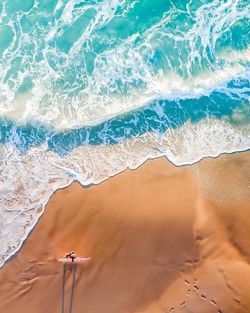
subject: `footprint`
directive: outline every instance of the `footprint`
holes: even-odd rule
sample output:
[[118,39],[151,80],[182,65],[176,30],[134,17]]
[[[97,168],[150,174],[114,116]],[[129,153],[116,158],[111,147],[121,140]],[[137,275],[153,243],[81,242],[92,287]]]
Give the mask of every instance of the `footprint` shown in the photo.
[[186,303],[186,301],[182,301],[180,304],[180,306],[184,306]]
[[201,298],[204,299],[208,298],[205,296],[207,295],[202,294],[201,293]]
[[214,305],[216,305],[217,304],[215,300],[212,299],[210,302]]

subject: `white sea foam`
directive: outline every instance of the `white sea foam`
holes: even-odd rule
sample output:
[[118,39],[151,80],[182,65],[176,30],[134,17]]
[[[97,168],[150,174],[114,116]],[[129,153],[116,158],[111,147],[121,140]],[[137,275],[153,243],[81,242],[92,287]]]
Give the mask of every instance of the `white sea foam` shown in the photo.
[[[226,63],[221,63],[222,58],[221,53],[216,54],[216,44],[223,34],[230,31],[231,26],[244,18],[250,18],[250,5],[240,6],[241,0],[230,0],[226,1],[214,0],[200,6],[196,11],[192,11],[192,1],[186,5],[187,13],[194,23],[186,24],[175,33],[168,29],[178,14],[182,14],[181,10],[174,7],[163,15],[161,19],[141,33],[135,33],[123,39],[106,37],[102,44],[107,47],[95,56],[92,71],[89,71],[86,61],[86,54],[96,53],[92,48],[95,43],[103,38],[98,32],[116,17],[125,16],[132,9],[136,2],[109,0],[93,2],[76,7],[82,1],[73,0],[64,5],[59,0],[53,14],[62,10],[60,18],[54,19],[49,28],[44,27],[41,35],[34,26],[33,32],[22,32],[21,20],[27,13],[19,13],[16,23],[9,21],[8,25],[16,36],[19,31],[21,40],[14,40],[5,52],[0,69],[0,114],[24,122],[28,119],[48,123],[59,129],[68,128],[96,123],[113,116],[142,106],[155,99],[163,98],[170,99],[190,97],[198,97],[203,93],[209,94],[211,90],[223,85],[230,80],[244,74],[245,64],[241,64],[240,59],[248,60],[248,50],[235,52],[230,46],[224,53]],[[51,43],[56,42],[64,33],[63,29],[70,29],[90,8],[96,13],[81,31],[79,38],[74,42],[67,53]],[[32,79],[33,87],[21,99],[17,91],[27,77]],[[162,55],[162,64],[158,67],[150,62],[150,54],[156,62],[155,53],[159,50]],[[18,58],[22,59],[21,69],[14,76],[13,65]],[[34,53],[29,53],[30,44],[35,44]],[[198,73],[193,74],[193,67],[197,67]],[[57,80],[63,80],[61,87]]]
[[195,125],[188,121],[180,129],[172,129],[160,136],[154,133],[146,133],[139,137],[129,139],[119,144],[113,145],[83,146],[75,149],[66,156],[62,157],[48,150],[45,145],[29,149],[26,155],[20,155],[14,147],[4,145],[0,146],[1,161],[0,165],[1,179],[0,192],[1,196],[0,201],[0,239],[1,243],[0,250],[0,266],[17,251],[43,212],[45,205],[53,192],[57,189],[68,185],[74,180],[78,180],[83,185],[97,184],[127,168],[135,169],[148,159],[164,156],[177,165],[191,164],[207,156],[218,156],[219,154],[245,150],[250,148],[250,128],[249,124],[239,127],[233,126],[225,120],[205,119]]
[[[46,82],[42,80],[36,85],[31,93],[22,94],[15,96],[10,106],[1,106],[0,111],[0,115],[24,123],[28,120],[38,120],[39,122],[52,125],[56,130],[69,129],[76,127],[91,125],[95,125],[115,116],[126,113],[132,110],[143,107],[153,101],[162,99],[175,100],[198,98],[204,95],[209,96],[212,91],[219,90],[228,93],[232,91],[224,85],[233,78],[235,79],[243,77],[247,77],[245,68],[239,64],[209,73],[203,73],[198,77],[191,78],[187,81],[180,76],[174,73],[168,73],[168,76],[162,74],[157,77],[148,77],[147,86],[147,90],[137,89],[131,89],[129,95],[117,95],[113,94],[107,95],[101,95],[92,91],[104,87],[95,85],[96,81],[81,96],[81,101],[72,99],[70,105],[68,105],[68,99],[62,99],[60,105],[51,106],[39,105],[39,102],[43,96],[43,92],[46,87]],[[241,97],[245,97],[241,92],[245,90],[233,90]],[[107,77],[112,77],[111,71],[106,73]]]
[[250,61],[250,47],[247,47],[247,48],[240,51],[227,51],[229,50],[223,51],[220,55],[220,57],[225,60],[230,62],[234,62],[235,63],[236,61],[245,65],[246,63],[247,65]]

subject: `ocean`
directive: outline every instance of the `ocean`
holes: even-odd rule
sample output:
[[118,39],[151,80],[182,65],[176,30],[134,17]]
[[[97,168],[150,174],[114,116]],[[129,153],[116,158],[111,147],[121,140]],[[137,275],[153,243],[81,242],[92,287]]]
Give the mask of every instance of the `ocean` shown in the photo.
[[0,170],[1,174],[0,195],[0,266],[18,250],[40,217],[48,200],[55,190],[69,185],[72,181],[77,180],[84,186],[98,183],[128,168],[135,169],[148,159],[165,157],[178,166],[195,163],[205,157],[215,157],[220,154],[246,150],[250,149],[250,0],[84,0],[0,0]]

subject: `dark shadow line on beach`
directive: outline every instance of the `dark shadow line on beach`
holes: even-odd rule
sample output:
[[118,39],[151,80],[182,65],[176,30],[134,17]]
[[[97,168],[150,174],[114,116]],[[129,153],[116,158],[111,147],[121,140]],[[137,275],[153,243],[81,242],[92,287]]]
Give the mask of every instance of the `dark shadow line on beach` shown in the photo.
[[76,280],[76,275],[77,265],[75,264],[74,263],[73,268],[72,284],[71,290],[70,301],[69,313],[72,313],[73,304],[74,292]]
[[62,287],[62,291],[61,306],[61,313],[64,313],[65,312],[64,308],[65,304],[65,280],[66,274],[67,264],[64,264],[63,267],[63,274]]

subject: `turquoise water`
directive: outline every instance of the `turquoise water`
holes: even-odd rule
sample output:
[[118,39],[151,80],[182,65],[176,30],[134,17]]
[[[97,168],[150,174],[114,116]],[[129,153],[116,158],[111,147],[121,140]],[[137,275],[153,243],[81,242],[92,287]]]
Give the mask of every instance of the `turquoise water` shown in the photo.
[[84,185],[100,182],[128,167],[135,168],[149,158],[164,156],[177,165],[193,163],[207,156],[215,156],[221,153],[245,150],[250,148],[250,4],[248,0],[128,0],[0,0],[0,170],[1,174],[0,197],[0,224],[2,228],[0,255],[0,266],[17,250],[41,215],[39,208],[44,206],[53,192],[77,179]]
[[50,126],[39,125],[35,122],[25,125],[18,125],[9,120],[2,121],[2,127],[0,143],[14,145],[21,153],[25,153],[30,147],[42,144],[46,141],[48,149],[60,155],[65,155],[75,148],[84,145],[105,145],[116,144],[132,137],[139,136],[148,132],[154,132],[158,134],[163,134],[170,128],[176,128],[181,127],[187,120],[191,120],[193,124],[204,118],[214,117],[220,119],[230,118],[233,113],[236,109],[245,115],[244,123],[249,123],[250,119],[250,109],[246,111],[244,105],[242,108],[242,98],[250,96],[250,85],[248,81],[231,81],[228,85],[232,88],[242,89],[240,96],[237,94],[229,94],[217,91],[212,92],[209,96],[202,96],[197,99],[188,99],[176,101],[163,100],[155,101],[145,107],[106,121],[96,126],[78,128],[65,131],[57,131]]

